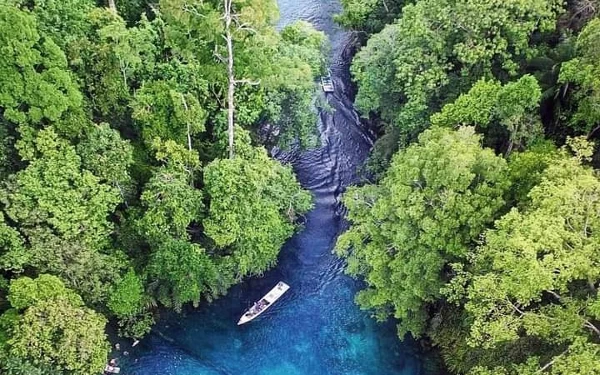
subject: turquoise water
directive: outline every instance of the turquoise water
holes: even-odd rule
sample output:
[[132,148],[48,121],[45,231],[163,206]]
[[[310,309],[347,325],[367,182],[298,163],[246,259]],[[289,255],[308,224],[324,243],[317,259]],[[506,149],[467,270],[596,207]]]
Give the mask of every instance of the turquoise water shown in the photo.
[[[359,285],[342,274],[341,265],[329,251],[340,227],[339,221],[330,219],[336,214],[328,202],[320,201],[316,209],[308,215],[306,229],[291,240],[283,251],[278,268],[259,279],[253,279],[234,289],[224,298],[210,305],[176,318],[167,319],[132,355],[139,358],[130,373],[139,375],[156,374],[196,375],[205,374],[263,374],[268,375],[349,374],[420,374],[420,362],[409,343],[401,344],[396,338],[394,325],[379,325],[353,304],[353,296]],[[236,322],[243,310],[269,290],[279,279],[291,284],[291,289],[273,306],[257,319],[243,326],[237,326]]]
[[[227,296],[197,309],[189,309],[180,315],[164,316],[151,335],[133,349],[123,346],[131,354],[121,359],[126,374],[139,375],[169,374],[178,375],[232,374],[265,375],[301,375],[324,374],[356,375],[421,374],[421,361],[414,343],[409,341],[402,343],[397,339],[393,323],[379,324],[353,303],[354,297],[361,284],[343,274],[343,262],[331,253],[337,237],[344,228],[343,209],[339,203],[340,194],[346,186],[357,181],[356,170],[362,165],[372,145],[372,139],[361,123],[352,107],[352,89],[349,84],[348,63],[352,54],[353,36],[336,28],[332,21],[332,15],[340,10],[337,1],[281,0],[279,4],[282,16],[280,25],[299,19],[307,20],[328,34],[333,46],[332,75],[337,91],[326,98],[334,109],[333,113],[321,113],[319,122],[322,144],[321,148],[298,154],[277,154],[280,159],[291,162],[302,184],[314,193],[316,207],[306,216],[305,227],[283,247],[277,267],[259,278],[252,278],[233,288]],[[257,319],[243,326],[235,325],[242,312],[274,286],[281,279],[292,287],[279,301]]]

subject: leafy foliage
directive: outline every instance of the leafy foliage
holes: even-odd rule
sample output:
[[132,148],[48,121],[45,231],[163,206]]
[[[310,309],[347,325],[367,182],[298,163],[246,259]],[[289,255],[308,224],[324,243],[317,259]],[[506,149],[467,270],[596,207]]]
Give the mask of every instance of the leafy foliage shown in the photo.
[[167,140],[173,140],[183,144],[188,143],[188,138],[205,130],[206,112],[201,108],[198,100],[194,95],[181,93],[169,88],[173,85],[163,81],[146,83],[136,94],[133,109],[133,117],[139,125],[143,139],[150,143],[156,138]]
[[63,134],[68,135],[78,134],[81,129],[81,121],[79,109],[82,103],[82,97],[67,67],[67,62],[64,54],[51,38],[42,38],[38,32],[36,19],[30,14],[3,3],[0,7],[0,44],[4,47],[0,63],[0,102],[2,126],[16,125],[27,126],[38,126],[49,122],[56,123],[56,129]]
[[38,268],[44,272],[50,272],[65,277],[68,285],[83,293],[94,302],[105,293],[105,284],[112,275],[102,269],[118,269],[118,259],[99,252],[108,244],[107,237],[113,228],[107,217],[120,200],[117,191],[113,188],[100,182],[92,173],[82,168],[81,158],[77,155],[74,148],[56,135],[51,127],[39,132],[30,155],[31,161],[27,168],[10,177],[2,194],[2,200],[6,215],[17,224],[30,245],[28,249],[28,264]]
[[556,1],[511,1],[499,3],[473,0],[445,1],[422,0],[405,6],[399,19],[371,38],[353,61],[352,72],[359,87],[356,104],[366,117],[371,113],[379,114],[386,124],[399,127],[404,134],[413,137],[428,125],[426,119],[439,102],[443,103],[454,96],[457,88],[468,86],[480,77],[495,75],[501,78],[516,73],[518,62],[534,55],[536,50],[528,43],[533,32],[548,32],[554,29],[556,16],[560,11],[561,3]]
[[395,20],[400,14],[402,6],[407,2],[395,0],[393,1],[385,0],[342,0],[343,12],[335,16],[335,20],[342,25],[348,28],[361,30],[369,33],[373,33],[381,31],[385,25]]
[[[393,13],[381,14],[382,2],[349,0],[338,20],[352,27],[377,29],[356,57],[351,69],[358,86],[357,107],[382,130],[370,163],[378,183],[348,190],[344,199],[352,226],[338,239],[337,252],[348,260],[347,272],[364,277],[367,287],[357,295],[357,303],[382,319],[398,318],[399,334],[427,335],[439,349],[451,373],[472,374],[591,374],[597,372],[600,331],[598,296],[598,241],[593,227],[600,215],[596,206],[598,175],[586,163],[597,166],[598,154],[588,141],[597,137],[598,20],[593,18],[597,1],[566,2],[540,1],[499,2],[418,0],[404,7],[395,21],[389,21]],[[438,140],[452,139],[453,128],[464,134],[466,124],[483,134],[483,142],[506,156],[480,156],[476,151]],[[488,174],[473,179],[473,167]],[[557,147],[566,144],[575,156]],[[566,5],[566,16],[560,16]]]
[[19,272],[23,272],[23,266],[30,261],[30,257],[25,248],[23,239],[19,232],[7,224],[4,215],[0,215],[0,269],[7,271]]
[[81,375],[99,372],[104,366],[108,348],[104,328],[106,321],[102,316],[85,307],[80,297],[68,288],[55,276],[42,275],[35,279],[24,277],[12,282],[8,298],[14,310],[4,313],[3,318],[9,317],[9,331],[11,336],[7,343],[7,352],[11,356],[28,363],[33,367],[48,368],[58,371]]
[[316,132],[317,112],[313,109],[314,81],[318,75],[324,72],[325,61],[324,57],[328,52],[325,35],[313,29],[307,22],[299,21],[285,27],[281,32],[281,40],[278,47],[278,55],[275,59],[276,63],[275,69],[268,82],[273,88],[266,93],[267,100],[272,104],[265,109],[265,116],[268,122],[272,122],[276,130],[269,133],[266,141],[287,148],[297,141],[302,149],[317,146],[317,136]]
[[116,122],[126,121],[123,117],[128,115],[127,103],[131,100],[131,85],[140,81],[143,76],[150,74],[154,65],[156,50],[156,32],[150,23],[144,20],[137,27],[127,28],[125,22],[109,10],[96,8],[89,14],[88,19],[91,29],[87,43],[80,48],[79,57],[74,63],[82,78],[85,92],[95,113],[108,121]]
[[157,293],[159,301],[165,305],[179,311],[183,304],[191,302],[197,306],[203,293],[208,294],[210,286],[216,277],[214,265],[204,250],[200,246],[181,240],[167,240],[159,245],[153,255],[148,268],[149,275],[159,284]]
[[589,133],[600,123],[600,78],[600,64],[598,63],[600,56],[600,49],[598,46],[598,40],[600,37],[600,19],[592,19],[578,37],[576,46],[577,50],[577,57],[563,64],[561,68],[559,81],[563,83],[571,83],[575,85],[575,91],[573,95],[577,105],[577,109],[572,118],[570,123],[576,130]]
[[509,159],[509,176],[512,187],[509,192],[511,206],[524,206],[528,204],[530,200],[529,193],[531,189],[541,182],[543,173],[548,166],[553,164],[559,157],[556,147],[552,142],[546,141],[533,144],[526,151],[512,154]]
[[24,0],[8,0],[7,3],[11,3],[19,7],[24,10],[30,10],[35,17],[38,23],[40,33],[44,36],[48,35],[66,54],[74,51],[75,46],[89,31],[89,25],[87,17],[94,7],[94,2],[90,0],[36,0],[32,1]]
[[130,269],[115,287],[107,303],[110,310],[118,316],[123,317],[133,315],[141,311],[144,294],[144,290],[142,280],[136,275],[134,271]]
[[541,125],[535,110],[539,105],[541,97],[541,91],[537,82],[533,76],[525,75],[517,81],[502,85],[494,81],[480,80],[465,94],[458,97],[456,101],[443,107],[441,111],[432,116],[431,121],[433,125],[447,126],[464,125],[476,125],[482,128],[488,128],[492,122],[496,122],[510,133],[507,154],[516,146],[520,148],[524,147],[527,143],[540,137],[542,132]]
[[234,276],[236,280],[244,276],[260,274],[275,263],[279,249],[287,238],[293,233],[294,227],[293,223],[298,215],[307,211],[311,206],[311,196],[302,190],[294,178],[291,169],[269,159],[263,150],[255,149],[250,152],[248,158],[224,159],[214,161],[205,168],[206,192],[210,199],[208,215],[204,222],[205,232],[215,243],[218,248],[230,248],[234,251],[231,256],[236,268]]
[[146,185],[141,197],[141,201],[146,211],[138,224],[141,234],[152,242],[158,242],[169,237],[187,239],[187,228],[194,221],[200,221],[204,206],[202,192],[192,186],[190,177],[198,168],[197,153],[188,151],[171,140],[164,143],[158,142],[154,145],[158,148],[156,156],[166,164],[158,168],[153,176]]
[[43,223],[67,239],[83,238],[85,243],[94,244],[102,243],[111,226],[106,220],[107,215],[119,201],[118,197],[114,189],[100,183],[98,179],[88,171],[82,170],[80,157],[76,153],[74,147],[57,137],[53,129],[49,128],[40,132],[35,142],[35,152],[29,165],[26,169],[17,173],[8,183],[4,199],[6,213],[13,220],[21,224],[23,229],[31,228]]
[[[468,291],[468,301],[465,307],[475,318],[472,328],[472,343],[490,346],[499,341],[514,340],[521,331],[556,342],[567,340],[585,330],[586,317],[579,314],[581,301],[585,304],[585,297],[571,295],[568,288],[577,280],[594,282],[600,278],[597,265],[600,256],[597,252],[595,233],[598,217],[597,197],[600,183],[590,170],[577,165],[577,161],[564,160],[559,164],[551,165],[545,170],[543,181],[530,192],[531,202],[524,213],[514,209],[496,223],[496,230],[487,232],[485,245],[478,250],[473,266],[476,274]],[[541,304],[545,293],[550,293],[557,301],[551,304]]]
[[391,315],[400,319],[399,335],[409,332],[418,337],[424,332],[428,319],[426,305],[435,301],[444,282],[443,268],[450,262],[465,259],[469,248],[481,232],[493,219],[504,203],[502,195],[507,188],[506,173],[506,162],[480,146],[480,138],[474,134],[473,128],[462,128],[457,131],[440,128],[433,128],[422,133],[417,144],[411,146],[397,154],[380,185],[349,189],[343,199],[349,210],[348,218],[354,225],[340,237],[336,246],[339,253],[348,259],[348,271],[354,275],[363,274],[369,287],[356,297],[361,306],[374,309],[378,317],[384,319]]
[[[294,232],[297,216],[310,208],[310,196],[300,188],[290,169],[269,158],[260,144],[308,147],[316,143],[315,79],[324,69],[328,52],[325,35],[303,21],[277,31],[274,26],[278,11],[273,0],[235,1],[235,69],[241,88],[236,93],[238,158],[229,163],[219,159],[224,153],[224,93],[227,88],[222,1],[162,0],[156,4],[135,0],[117,1],[117,12],[91,0],[6,0],[0,2],[0,178],[0,287],[2,295],[0,327],[0,372],[11,374],[91,374],[100,371],[107,354],[102,313],[119,325],[119,334],[140,339],[150,331],[158,304],[180,311],[187,302],[197,306],[203,298],[214,299],[243,277],[263,272],[274,264],[281,245]],[[220,241],[227,235],[217,226],[218,220],[249,235]],[[235,198],[227,194],[230,180],[242,176]],[[10,289],[11,308],[3,298],[10,279],[15,287]],[[265,214],[265,223],[254,220]]]

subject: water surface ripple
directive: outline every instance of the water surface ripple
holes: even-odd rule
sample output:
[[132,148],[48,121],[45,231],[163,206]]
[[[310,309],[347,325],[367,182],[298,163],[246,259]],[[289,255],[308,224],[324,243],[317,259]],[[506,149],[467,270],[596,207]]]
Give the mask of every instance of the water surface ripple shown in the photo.
[[[339,29],[332,20],[332,15],[340,11],[338,0],[279,0],[281,14],[280,27],[299,19],[306,20],[327,33],[332,45],[332,75],[337,91],[326,98],[334,111],[320,113],[319,129],[323,147],[298,154],[278,154],[279,158],[291,162],[303,186],[314,192],[315,208],[307,215],[304,229],[288,241],[282,250],[277,267],[260,278],[252,278],[235,287],[223,298],[183,314],[163,319],[150,336],[137,346],[124,361],[131,361],[125,373],[136,375],[170,374],[175,375],[260,375],[311,375],[316,374],[351,375],[386,374],[417,375],[421,374],[421,361],[416,352],[414,342],[400,343],[396,338],[394,324],[378,324],[352,302],[360,283],[343,274],[343,262],[331,253],[337,237],[344,226],[339,198],[345,187],[357,180],[356,172],[366,158],[372,144],[369,132],[364,128],[352,106],[352,93],[348,70],[354,44],[352,35]],[[253,322],[239,327],[235,325],[244,310],[280,280],[287,282],[292,287],[281,300]]]

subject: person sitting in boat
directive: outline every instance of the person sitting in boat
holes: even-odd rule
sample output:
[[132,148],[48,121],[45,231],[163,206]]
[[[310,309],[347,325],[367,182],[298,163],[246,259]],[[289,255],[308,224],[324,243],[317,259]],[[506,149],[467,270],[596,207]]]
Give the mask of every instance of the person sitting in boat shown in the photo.
[[247,314],[252,315],[253,315],[259,312],[260,311],[259,302],[255,302],[252,307],[248,310]]
[[109,362],[105,367],[104,372],[105,375],[112,374],[118,374],[120,373],[120,369],[121,368],[117,367],[117,363],[116,359],[112,358]]

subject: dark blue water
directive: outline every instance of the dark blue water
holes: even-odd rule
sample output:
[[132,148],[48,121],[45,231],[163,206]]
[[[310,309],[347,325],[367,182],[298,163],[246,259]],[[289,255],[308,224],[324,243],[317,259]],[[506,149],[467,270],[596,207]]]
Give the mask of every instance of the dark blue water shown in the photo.
[[[416,353],[414,342],[402,343],[397,339],[394,324],[378,324],[354,304],[354,296],[361,284],[343,274],[343,262],[331,253],[337,237],[344,228],[339,198],[345,187],[357,180],[356,171],[364,162],[372,145],[372,140],[353,109],[348,70],[353,44],[353,36],[340,30],[332,22],[332,15],[340,10],[336,0],[280,0],[281,26],[298,19],[307,20],[328,34],[332,43],[332,73],[337,92],[327,98],[334,111],[320,113],[319,129],[322,143],[322,148],[298,154],[278,154],[279,158],[291,162],[302,184],[314,193],[316,207],[306,216],[305,227],[283,247],[277,267],[260,278],[252,278],[233,288],[227,296],[201,308],[162,319],[155,331],[123,359],[132,363],[125,373],[136,375],[170,374],[177,375],[233,374],[304,375],[321,374],[368,375],[383,375],[392,374],[417,375],[421,373],[421,360]],[[281,279],[292,287],[278,302],[257,319],[243,326],[235,325],[242,312],[274,286]]]

